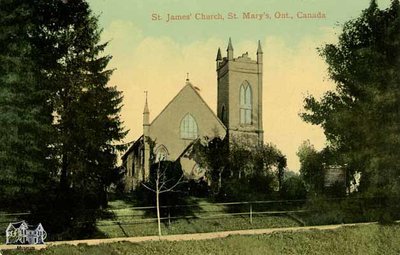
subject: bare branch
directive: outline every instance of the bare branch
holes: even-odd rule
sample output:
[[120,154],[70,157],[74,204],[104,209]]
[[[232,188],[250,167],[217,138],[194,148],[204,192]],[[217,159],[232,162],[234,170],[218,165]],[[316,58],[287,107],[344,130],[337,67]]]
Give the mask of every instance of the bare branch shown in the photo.
[[167,189],[160,191],[160,193],[163,193],[171,191],[178,185],[182,183],[181,180],[183,179],[184,175],[185,174],[182,174],[178,181],[171,187]]
[[157,192],[157,191],[149,187],[142,182],[141,184],[147,189],[155,193]]
[[162,182],[162,183],[159,190],[162,190],[165,186],[167,182]]

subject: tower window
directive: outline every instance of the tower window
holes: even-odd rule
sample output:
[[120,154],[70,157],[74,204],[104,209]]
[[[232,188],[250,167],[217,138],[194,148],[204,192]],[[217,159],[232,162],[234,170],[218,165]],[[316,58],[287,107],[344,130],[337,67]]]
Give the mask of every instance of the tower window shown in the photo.
[[241,85],[240,90],[240,124],[252,124],[252,93],[250,84],[246,81]]
[[222,122],[225,122],[226,118],[226,112],[224,104],[222,107],[221,114],[221,118]]
[[181,138],[186,139],[194,139],[198,137],[198,128],[197,124],[195,120],[191,114],[186,114],[186,115],[182,120],[180,126],[180,132]]

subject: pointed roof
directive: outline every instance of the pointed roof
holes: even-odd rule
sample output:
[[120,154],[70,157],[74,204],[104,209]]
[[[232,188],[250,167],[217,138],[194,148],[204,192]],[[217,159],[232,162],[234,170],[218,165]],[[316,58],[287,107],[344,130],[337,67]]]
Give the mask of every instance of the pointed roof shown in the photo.
[[192,85],[192,83],[188,82],[175,96],[165,107],[154,119],[151,123],[150,125],[152,125],[168,108],[183,92],[184,90],[189,89],[194,91],[195,93],[199,98],[203,105],[204,104],[206,106],[209,111],[218,122],[225,130],[227,129],[220,119],[217,116],[214,112],[204,100],[201,96],[198,90],[195,86]]
[[[214,112],[204,100],[201,96],[197,88],[188,81],[187,80],[185,85],[174,97],[164,108],[153,120],[150,125],[150,126],[157,121],[162,114],[168,109],[170,105],[174,103],[180,95],[184,93],[185,90],[189,90],[194,92],[194,93],[199,99],[202,104],[207,108],[210,113],[226,132],[227,129],[220,119],[217,116]],[[127,150],[121,158],[123,161],[126,160],[127,156],[133,151],[136,146],[141,145],[139,144],[143,142],[143,135],[141,135]]]
[[131,144],[121,158],[123,162],[127,157],[130,152],[133,151],[134,148],[140,145],[143,141],[143,135],[140,136],[140,137]]
[[227,51],[233,51],[233,48],[231,38],[229,38],[228,46]]
[[261,43],[259,39],[258,41],[258,45],[257,54],[262,54],[263,52],[262,53]]
[[222,57],[220,48],[218,48],[217,57],[216,56],[216,61],[218,61],[222,60]]
[[144,110],[143,114],[145,114],[149,113],[149,111],[147,97],[148,92],[146,90],[145,92],[146,96]]

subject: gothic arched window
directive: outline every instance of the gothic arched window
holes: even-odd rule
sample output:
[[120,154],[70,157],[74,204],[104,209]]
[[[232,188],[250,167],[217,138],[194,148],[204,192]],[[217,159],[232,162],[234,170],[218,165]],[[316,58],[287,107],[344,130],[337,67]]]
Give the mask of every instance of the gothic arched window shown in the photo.
[[222,107],[221,114],[221,118],[222,122],[225,122],[226,116],[226,112],[224,104]]
[[186,114],[184,118],[182,120],[180,126],[180,134],[181,138],[186,139],[194,139],[198,137],[198,128],[197,124],[195,120],[191,114]]
[[240,86],[240,124],[252,124],[252,93],[250,84],[246,81]]
[[168,159],[168,152],[167,148],[163,145],[161,145],[156,149],[155,156],[155,161],[156,163],[160,161],[164,161]]

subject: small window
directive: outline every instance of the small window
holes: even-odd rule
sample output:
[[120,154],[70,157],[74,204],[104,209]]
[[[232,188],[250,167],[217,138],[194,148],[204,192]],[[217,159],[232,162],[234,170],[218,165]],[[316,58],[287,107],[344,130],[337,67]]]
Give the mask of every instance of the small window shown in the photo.
[[198,128],[197,124],[195,120],[191,114],[188,114],[182,119],[180,127],[180,132],[181,138],[186,139],[194,139],[198,137]]
[[155,161],[156,163],[162,161],[166,161],[168,158],[168,152],[165,146],[164,145],[160,145],[157,149],[155,155]]
[[223,104],[221,112],[221,118],[222,122],[225,122],[226,118],[226,114],[225,107]]

